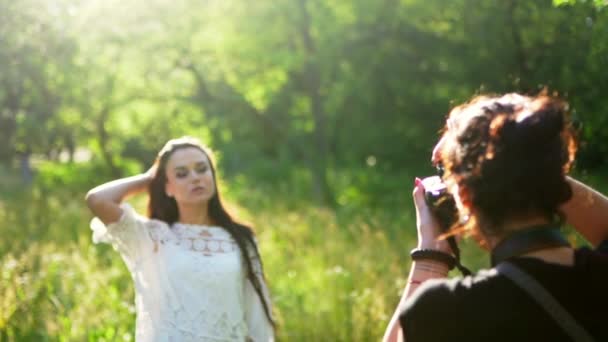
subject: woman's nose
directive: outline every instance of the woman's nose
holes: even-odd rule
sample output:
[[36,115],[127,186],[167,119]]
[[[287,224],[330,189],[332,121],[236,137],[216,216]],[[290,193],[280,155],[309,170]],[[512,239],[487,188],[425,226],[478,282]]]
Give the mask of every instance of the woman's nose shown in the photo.
[[192,170],[191,172],[190,170],[190,175],[191,179],[195,182],[199,182],[201,179],[201,174],[196,171],[197,170]]
[[433,150],[431,160],[433,164],[438,164],[436,163],[440,162],[441,156],[441,150],[443,146],[444,142],[444,138],[442,137],[436,145]]

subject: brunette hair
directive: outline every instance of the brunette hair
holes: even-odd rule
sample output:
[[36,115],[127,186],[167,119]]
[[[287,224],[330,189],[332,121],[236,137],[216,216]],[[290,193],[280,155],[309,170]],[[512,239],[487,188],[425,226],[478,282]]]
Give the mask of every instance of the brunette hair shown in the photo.
[[[259,271],[263,279],[265,279],[260,256],[254,238],[254,232],[249,226],[236,222],[223,206],[220,196],[212,152],[197,139],[190,137],[181,137],[181,138],[169,140],[159,152],[155,161],[156,173],[149,186],[148,216],[171,224],[175,223],[179,218],[178,206],[174,198],[168,196],[165,192],[165,185],[167,181],[166,167],[169,159],[175,151],[186,148],[195,148],[203,152],[209,160],[213,179],[217,190],[208,202],[208,211],[210,218],[214,223],[223,228],[230,234],[237,244],[245,262],[247,275],[262,303],[268,320],[275,327],[275,323],[272,317],[270,305],[263,294],[262,285],[254,272]],[[255,270],[251,259],[257,259],[261,269]]]
[[479,96],[451,110],[443,136],[444,141],[438,156],[445,169],[444,180],[453,192],[455,185],[467,191],[459,192],[462,201],[468,201],[478,214],[460,228],[477,234],[476,228],[486,235],[503,235],[501,225],[509,218],[530,215],[543,215],[551,220],[561,220],[559,205],[571,198],[572,191],[566,180],[566,175],[572,165],[576,149],[575,134],[569,119],[567,103],[554,96],[548,96],[545,91],[536,96],[528,96],[512,93],[501,96]]

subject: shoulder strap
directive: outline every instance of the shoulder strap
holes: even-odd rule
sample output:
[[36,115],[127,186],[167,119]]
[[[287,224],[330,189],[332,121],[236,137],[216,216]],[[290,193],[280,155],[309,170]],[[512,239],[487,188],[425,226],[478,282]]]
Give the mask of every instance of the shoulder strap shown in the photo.
[[574,318],[540,283],[527,273],[520,268],[509,262],[502,262],[496,268],[499,274],[504,275],[512,281],[519,287],[529,294],[538,304],[542,306],[545,310],[574,341],[581,342],[594,342],[593,338]]

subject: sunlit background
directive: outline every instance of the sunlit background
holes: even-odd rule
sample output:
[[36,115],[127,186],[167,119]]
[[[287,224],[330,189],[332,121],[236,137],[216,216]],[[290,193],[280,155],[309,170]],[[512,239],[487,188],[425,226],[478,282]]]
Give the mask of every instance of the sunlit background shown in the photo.
[[[545,87],[567,98],[580,128],[582,147],[576,167],[577,175],[600,189],[608,190],[608,113],[608,1],[497,0],[493,1],[455,0],[0,0],[0,341],[134,341],[133,287],[127,270],[111,247],[92,245],[83,196],[89,188],[106,181],[145,170],[166,140],[186,134],[200,138],[218,153],[221,188],[239,218],[256,226],[282,341],[378,341],[399,298],[409,266],[408,253],[415,245],[415,228],[410,195],[414,177],[432,174],[430,151],[449,108],[477,93],[515,91],[534,93]],[[465,263],[476,269],[489,265],[487,258],[469,242],[464,249]],[[143,211],[146,198],[138,197],[133,202]]]

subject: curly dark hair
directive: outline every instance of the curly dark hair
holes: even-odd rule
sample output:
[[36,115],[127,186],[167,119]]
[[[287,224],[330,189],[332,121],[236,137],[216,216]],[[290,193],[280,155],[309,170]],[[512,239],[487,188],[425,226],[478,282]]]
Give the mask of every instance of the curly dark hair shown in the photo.
[[[262,289],[262,285],[255,273],[260,271],[262,279],[265,279],[261,259],[254,238],[254,232],[250,227],[234,220],[225,208],[220,197],[213,155],[210,150],[196,139],[191,137],[184,137],[168,141],[158,154],[154,164],[158,167],[156,173],[149,187],[148,217],[172,224],[179,220],[179,212],[177,204],[174,198],[168,196],[165,192],[165,185],[167,181],[166,166],[170,157],[175,151],[186,148],[195,148],[203,152],[209,160],[216,191],[208,203],[208,213],[213,222],[227,231],[236,242],[243,258],[246,269],[246,273],[262,303],[267,318],[275,329],[276,325],[272,317],[272,311],[270,303],[266,300]],[[259,269],[254,268],[252,259],[256,259],[259,263]]]
[[[554,96],[547,95],[546,91],[536,96],[528,96],[512,93],[501,96],[479,96],[464,104],[456,107],[450,112],[442,138],[439,158],[445,169],[443,178],[451,191],[456,189],[455,185],[464,190],[458,193],[462,202],[467,201],[476,213],[460,229],[489,236],[503,235],[502,226],[507,219],[541,214],[550,220],[562,218],[558,207],[572,197],[572,191],[566,180],[566,174],[571,168],[576,150],[576,141],[573,127],[569,119],[567,103]],[[469,215],[461,211],[461,215]]]

